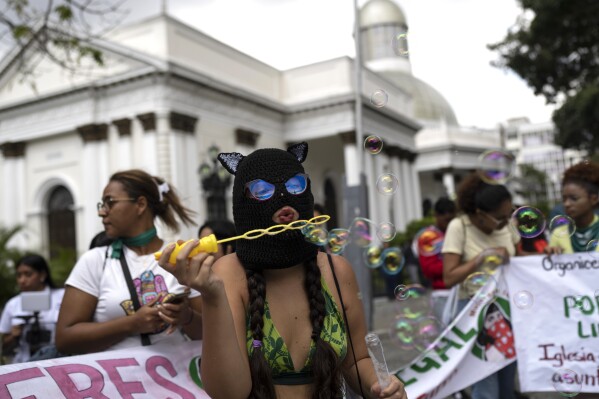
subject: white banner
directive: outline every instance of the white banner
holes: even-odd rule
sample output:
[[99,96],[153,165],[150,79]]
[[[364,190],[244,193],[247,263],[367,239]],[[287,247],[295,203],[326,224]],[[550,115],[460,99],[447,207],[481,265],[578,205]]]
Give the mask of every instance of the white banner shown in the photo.
[[46,399],[81,399],[85,398],[102,399],[127,398],[144,399],[166,398],[179,399],[210,398],[202,389],[199,377],[199,362],[202,346],[200,341],[190,341],[176,346],[156,345],[112,351],[4,366],[0,366],[0,399]]
[[511,294],[511,305],[515,331],[520,385],[523,391],[576,392],[599,392],[599,254],[593,252],[546,257],[538,256],[515,258],[507,269],[505,275]]
[[404,368],[394,373],[405,383],[406,390],[410,399],[441,399],[461,390],[515,361],[514,341],[511,329],[507,289],[499,269],[489,281],[466,306],[429,349]]

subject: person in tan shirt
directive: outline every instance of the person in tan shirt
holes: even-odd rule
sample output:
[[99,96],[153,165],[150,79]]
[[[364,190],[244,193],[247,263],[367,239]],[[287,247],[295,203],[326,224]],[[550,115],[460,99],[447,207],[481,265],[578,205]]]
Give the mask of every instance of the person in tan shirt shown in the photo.
[[[476,174],[472,174],[464,179],[458,188],[457,195],[457,204],[461,215],[452,220],[448,226],[442,250],[443,258],[443,278],[447,287],[452,287],[457,284],[461,284],[473,273],[477,271],[480,264],[481,255],[485,250],[496,249],[496,254],[504,258],[504,264],[508,264],[511,256],[524,254],[517,249],[517,245],[520,240],[519,235],[508,226],[513,210],[512,196],[505,186],[489,184],[484,181]],[[495,373],[474,384],[472,392],[472,399],[515,399],[514,392],[516,363],[512,363]],[[467,303],[467,294],[461,285],[460,290],[460,301],[458,308],[463,308]]]

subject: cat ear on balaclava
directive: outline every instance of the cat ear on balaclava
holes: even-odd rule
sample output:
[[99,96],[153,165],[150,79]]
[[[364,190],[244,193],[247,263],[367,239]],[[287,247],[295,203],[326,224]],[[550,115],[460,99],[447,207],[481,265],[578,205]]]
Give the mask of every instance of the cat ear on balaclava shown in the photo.
[[308,150],[308,145],[306,142],[302,142],[297,144],[289,146],[287,149],[287,151],[295,156],[300,163],[304,162],[307,156]]
[[217,158],[226,170],[233,175],[235,175],[237,171],[238,166],[241,161],[245,156],[241,154],[236,152],[230,153],[220,153]]

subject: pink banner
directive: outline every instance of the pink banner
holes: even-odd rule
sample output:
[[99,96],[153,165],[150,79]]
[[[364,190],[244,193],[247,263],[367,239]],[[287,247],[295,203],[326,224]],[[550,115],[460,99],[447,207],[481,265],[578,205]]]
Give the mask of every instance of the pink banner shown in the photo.
[[189,399],[200,398],[210,398],[203,389],[199,374],[199,365],[202,345],[201,341],[190,341],[178,346],[156,345],[112,351],[4,366],[0,366],[0,399],[32,399],[36,398],[71,399],[93,398],[101,399],[128,398],[132,399],[177,398]]

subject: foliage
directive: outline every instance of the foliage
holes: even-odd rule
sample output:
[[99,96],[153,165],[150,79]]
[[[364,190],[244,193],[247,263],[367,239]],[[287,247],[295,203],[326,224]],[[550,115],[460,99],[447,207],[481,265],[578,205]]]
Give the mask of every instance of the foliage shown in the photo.
[[499,58],[493,65],[512,70],[525,80],[535,93],[543,95],[549,103],[556,103],[560,105],[554,114],[553,119],[557,129],[556,143],[565,148],[585,149],[592,155],[599,147],[599,2],[595,0],[519,0],[524,11],[502,41],[488,46],[492,50],[498,52]]
[[520,182],[520,190],[515,191],[527,200],[527,205],[547,203],[547,183],[549,178],[545,172],[536,168],[531,164],[521,164],[519,166],[521,175]]
[[126,13],[120,9],[125,0],[80,0],[47,0],[43,2],[31,2],[27,0],[7,0],[0,8],[0,39],[10,46],[15,46],[20,50],[15,60],[22,81],[29,80],[34,89],[35,74],[41,62],[46,60],[72,73],[82,73],[84,61],[91,61],[91,65],[103,65],[104,61],[102,52],[93,42],[121,23]]
[[434,217],[424,217],[426,218],[411,221],[407,226],[405,232],[401,232],[397,234],[390,244],[393,246],[397,246],[401,248],[407,243],[411,243],[413,239],[419,231],[423,228],[434,224]]
[[9,242],[22,228],[20,225],[15,227],[9,228],[0,227],[0,308],[3,307],[7,300],[14,296],[18,293],[17,287],[15,281],[15,272],[14,270],[15,264],[25,253],[18,249],[9,247]]
[[77,258],[77,253],[75,249],[69,248],[59,248],[57,251],[57,255],[51,258],[49,262],[49,266],[53,281],[57,287],[61,287],[65,285],[64,284],[76,262]]

